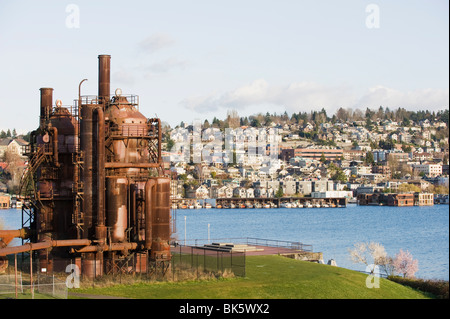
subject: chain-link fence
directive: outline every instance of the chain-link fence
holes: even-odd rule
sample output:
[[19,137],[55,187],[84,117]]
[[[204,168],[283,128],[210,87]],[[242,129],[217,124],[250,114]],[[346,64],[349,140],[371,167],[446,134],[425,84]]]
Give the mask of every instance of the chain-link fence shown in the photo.
[[231,274],[235,276],[245,277],[245,252],[234,252],[230,250],[223,250],[219,248],[215,249],[211,249],[206,247],[202,247],[178,245],[172,249],[172,266],[173,272],[192,269],[198,278],[202,272],[210,272],[221,275],[226,274]]
[[13,275],[0,275],[0,294],[3,298],[46,299],[50,298],[63,299],[67,299],[68,295],[68,288],[65,282],[54,276],[50,276],[37,273],[33,276],[20,272]]
[[20,273],[21,274],[17,274],[17,276],[13,275],[0,275],[0,295],[8,295],[8,296],[16,293],[16,287],[17,289],[17,293],[23,293],[22,274]]
[[84,260],[80,258],[57,258],[50,255],[39,258],[38,254],[34,253],[30,263],[30,253],[22,253],[15,256],[10,256],[9,265],[4,274],[0,274],[0,298],[67,298],[69,288],[104,286],[117,283],[130,284],[137,282],[164,281],[178,281],[224,277],[245,276],[245,252],[239,252],[223,249],[213,249],[202,246],[186,246],[177,244],[171,247],[171,260],[152,261],[148,252],[136,253],[131,253],[127,255],[116,255],[110,258]]

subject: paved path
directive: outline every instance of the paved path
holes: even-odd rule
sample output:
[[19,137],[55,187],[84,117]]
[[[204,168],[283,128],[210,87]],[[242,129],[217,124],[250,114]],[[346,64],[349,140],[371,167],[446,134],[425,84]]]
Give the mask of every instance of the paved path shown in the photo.
[[68,295],[74,297],[84,298],[89,299],[128,299],[130,298],[116,296],[98,295],[89,294],[85,294],[79,293],[69,292]]

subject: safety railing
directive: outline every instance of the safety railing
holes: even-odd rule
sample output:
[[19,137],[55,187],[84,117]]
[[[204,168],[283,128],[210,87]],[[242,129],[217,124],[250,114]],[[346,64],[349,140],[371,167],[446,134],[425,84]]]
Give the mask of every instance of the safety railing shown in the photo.
[[[127,102],[125,103],[116,101],[117,97],[115,95],[111,94],[108,98],[108,104],[120,103],[121,104],[129,104],[134,106],[137,107],[139,106],[139,96],[130,94],[126,95],[122,95],[120,96],[121,100],[125,100]],[[81,100],[81,105],[95,104],[99,104],[103,102],[101,100],[97,95],[83,95],[79,99],[75,99],[74,102],[74,106],[77,108]]]
[[266,239],[249,237],[242,238],[226,238],[204,239],[188,239],[185,241],[179,240],[180,244],[195,246],[197,247],[212,243],[213,242],[229,242],[235,244],[244,244],[256,246],[274,247],[279,248],[283,248],[302,251],[311,252],[313,251],[313,246],[309,244],[304,244],[300,242],[279,240]]

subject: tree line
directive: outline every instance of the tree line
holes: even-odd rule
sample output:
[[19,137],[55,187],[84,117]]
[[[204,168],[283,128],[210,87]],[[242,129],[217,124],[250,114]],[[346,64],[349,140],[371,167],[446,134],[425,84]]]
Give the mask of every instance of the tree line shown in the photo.
[[18,135],[16,130],[14,127],[11,132],[10,128],[5,131],[3,130],[0,131],[0,138],[15,138],[13,139],[20,137],[26,141],[29,142],[30,135],[31,131],[24,135]]
[[441,121],[449,125],[449,109],[434,111],[425,110],[413,111],[407,110],[404,108],[400,107],[393,111],[388,107],[381,106],[375,110],[368,108],[365,110],[340,107],[334,114],[328,114],[324,108],[319,111],[315,110],[295,113],[294,111],[290,116],[286,111],[281,114],[265,112],[266,114],[261,113],[254,115],[239,117],[236,110],[229,111],[225,119],[221,120],[216,117],[210,122],[206,119],[203,124],[204,128],[214,127],[222,129],[232,127],[242,126],[259,127],[266,127],[274,124],[298,124],[302,125],[308,122],[318,125],[328,122],[333,124],[339,122],[351,122],[365,121],[365,126],[370,127],[375,121],[388,120],[394,121],[403,126],[409,126],[420,121],[429,120],[430,122]]

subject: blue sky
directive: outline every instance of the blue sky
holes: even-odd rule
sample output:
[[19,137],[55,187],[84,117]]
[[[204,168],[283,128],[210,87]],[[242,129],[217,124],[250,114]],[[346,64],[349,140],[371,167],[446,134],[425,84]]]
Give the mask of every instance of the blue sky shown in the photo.
[[[39,87],[54,87],[54,100],[61,99],[64,105],[71,105],[78,94],[78,82],[87,77],[82,89],[82,94],[97,94],[98,54],[111,54],[111,90],[120,87],[125,94],[137,94],[140,98],[140,110],[147,117],[157,116],[173,126],[181,122],[226,117],[227,110],[234,109],[242,116],[270,112],[295,112],[325,109],[332,114],[339,107],[354,108],[403,107],[413,110],[424,109],[437,110],[449,107],[449,2],[445,0],[347,1],[307,1],[293,0],[271,1],[200,0],[184,1],[20,1],[0,0],[0,129],[15,128],[21,133],[37,128],[39,111]],[[368,4],[376,4],[379,10],[379,28],[367,28],[366,21],[373,12],[365,12]],[[71,28],[74,14],[71,3],[79,10],[79,28]]]

